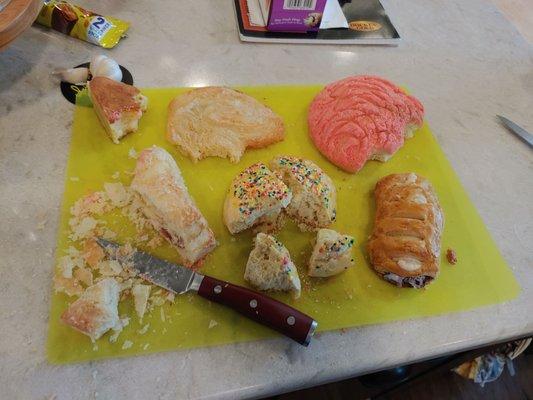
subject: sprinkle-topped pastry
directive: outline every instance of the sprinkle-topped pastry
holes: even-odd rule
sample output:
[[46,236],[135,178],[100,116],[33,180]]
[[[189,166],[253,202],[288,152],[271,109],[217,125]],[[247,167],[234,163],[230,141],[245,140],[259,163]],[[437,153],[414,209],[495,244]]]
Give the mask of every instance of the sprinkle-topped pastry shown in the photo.
[[[235,177],[230,186],[229,192],[226,197],[224,208],[224,220],[229,231],[233,234],[240,232],[251,227],[260,225],[264,222],[276,220],[282,209],[286,207],[291,200],[292,196],[290,189],[263,163],[257,163],[249,167]],[[274,225],[270,223],[269,226]]]
[[263,233],[259,233],[254,240],[254,247],[249,256],[245,271],[244,278],[255,287],[261,290],[273,290],[288,291],[292,292],[295,298],[300,297],[301,285],[297,270],[286,247],[274,237]]
[[339,273],[347,269],[353,264],[353,259],[351,253],[352,248],[354,244],[354,238],[350,236],[341,234],[331,229],[320,229],[318,232],[315,245],[309,263],[309,268],[308,275],[315,277],[328,277]]
[[291,156],[279,156],[271,161],[270,165],[272,170],[278,172],[283,180],[291,190],[293,194],[293,198],[286,210],[287,214],[297,222],[300,229],[304,231],[312,231],[329,226],[335,220],[336,212],[336,190],[331,178],[324,173],[321,168],[311,161]]

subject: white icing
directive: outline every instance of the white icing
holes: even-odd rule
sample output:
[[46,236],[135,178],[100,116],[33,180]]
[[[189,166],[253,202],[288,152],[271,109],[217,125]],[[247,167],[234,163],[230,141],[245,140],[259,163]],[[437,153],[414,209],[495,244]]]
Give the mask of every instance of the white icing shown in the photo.
[[406,180],[406,184],[412,184],[416,183],[417,177],[417,175],[413,173],[409,173]]
[[426,198],[423,194],[418,193],[413,196],[412,196],[411,200],[415,203],[418,204],[425,204],[427,203],[427,199]]
[[421,263],[418,259],[412,258],[400,258],[397,262],[398,266],[407,271],[413,271],[417,270],[421,267]]

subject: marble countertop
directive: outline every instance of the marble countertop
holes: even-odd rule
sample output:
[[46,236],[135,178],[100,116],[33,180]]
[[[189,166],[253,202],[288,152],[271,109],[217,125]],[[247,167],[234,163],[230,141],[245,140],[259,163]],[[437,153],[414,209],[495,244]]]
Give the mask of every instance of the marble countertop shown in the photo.
[[[404,39],[398,47],[255,44],[239,43],[231,1],[203,1],[157,2],[108,0],[99,2],[97,11],[133,22],[129,37],[108,53],[133,72],[138,87],[310,83],[324,83],[353,74],[379,74],[410,88],[424,103],[430,125],[523,289],[517,300],[463,313],[320,334],[307,349],[282,339],[64,366],[48,366],[44,354],[55,242],[72,119],[73,106],[64,101],[49,74],[54,68],[82,64],[101,48],[34,26],[0,54],[0,249],[0,338],[0,386],[6,399],[79,399],[212,398],[229,399],[259,397],[350,377],[396,365],[459,350],[533,331],[533,151],[499,125],[494,115],[503,114],[533,132],[533,49],[489,1],[383,1]],[[88,1],[78,2],[91,8],[97,6]]]

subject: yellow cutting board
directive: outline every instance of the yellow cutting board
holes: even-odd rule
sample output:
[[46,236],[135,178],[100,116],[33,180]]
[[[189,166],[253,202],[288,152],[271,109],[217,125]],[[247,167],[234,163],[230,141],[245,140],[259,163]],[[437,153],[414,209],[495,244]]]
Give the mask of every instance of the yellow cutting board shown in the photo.
[[[128,185],[131,178],[125,171],[132,171],[136,161],[127,155],[131,148],[139,151],[154,144],[163,147],[174,156],[192,195],[211,226],[219,242],[217,249],[208,258],[201,272],[244,286],[243,274],[248,254],[252,246],[252,234],[245,233],[232,237],[223,225],[222,216],[223,201],[232,178],[247,166],[259,161],[267,162],[278,154],[290,154],[313,160],[334,180],[338,193],[337,220],[331,228],[356,237],[354,253],[355,267],[329,279],[312,279],[306,276],[306,263],[311,253],[313,234],[300,232],[292,223],[288,223],[278,237],[289,250],[302,278],[303,290],[301,298],[295,301],[285,294],[272,295],[310,315],[318,321],[318,331],[324,331],[450,313],[510,300],[518,295],[519,287],[429,128],[426,124],[386,163],[371,161],[357,174],[345,173],[328,162],[314,147],[307,134],[306,113],[309,104],[321,86],[270,86],[240,88],[267,105],[284,118],[286,126],[286,140],[265,149],[247,151],[238,164],[232,164],[227,159],[209,158],[195,164],[164,140],[168,102],[186,89],[181,88],[149,89],[142,90],[149,100],[148,110],[141,120],[139,131],[126,137],[117,146],[109,140],[91,108],[76,107],[56,254],[60,258],[70,244],[67,237],[69,209],[75,200],[92,191],[103,190],[103,182],[113,182],[112,175],[119,170],[121,182]],[[58,318],[71,300],[64,294],[53,294],[52,299],[47,349],[49,362],[64,363],[214,345],[267,338],[278,335],[221,306],[209,302],[193,294],[178,296],[174,304],[163,306],[164,320],[158,308],[140,324],[134,314],[131,298],[120,304],[120,315],[131,315],[131,322],[115,343],[110,343],[107,334],[94,345],[87,337],[62,324]],[[365,245],[372,227],[375,208],[372,193],[376,181],[388,173],[415,172],[426,177],[433,183],[445,214],[445,227],[442,241],[441,272],[439,278],[424,290],[397,288],[383,281],[370,269],[365,251]],[[109,217],[109,227],[118,231],[118,241],[124,241],[135,232],[123,218]],[[178,262],[177,254],[165,245],[154,254]],[[446,248],[454,248],[459,262],[452,267],[445,259]],[[147,333],[141,334],[137,331],[149,322]],[[125,340],[132,342],[131,347],[123,349]]]

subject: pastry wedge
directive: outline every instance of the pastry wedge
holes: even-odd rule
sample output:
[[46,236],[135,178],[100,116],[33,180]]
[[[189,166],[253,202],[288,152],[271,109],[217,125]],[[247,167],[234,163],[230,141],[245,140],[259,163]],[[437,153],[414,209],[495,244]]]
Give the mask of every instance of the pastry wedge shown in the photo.
[[112,278],[107,278],[87,288],[77,300],[73,302],[61,316],[61,320],[73,328],[90,337],[92,341],[99,339],[102,335],[110,329],[120,326],[120,320],[118,314],[118,304],[120,288],[116,280]]
[[134,132],[138,129],[139,121],[146,109],[148,100],[138,89],[133,86],[104,77],[96,77],[88,82],[88,91],[95,111],[101,123],[114,143],[118,144],[120,139],[129,133]]
[[224,222],[230,233],[235,234],[252,227],[259,231],[264,230],[271,233],[280,228],[282,224],[281,212],[291,201],[292,193],[285,183],[263,163],[257,163],[247,168],[233,179],[224,203],[223,216]]
[[154,146],[142,151],[139,156],[131,185],[131,189],[138,194],[143,205],[142,211],[153,227],[157,231],[174,246],[181,257],[185,266],[192,267],[216,247],[217,243],[207,221],[198,208],[189,193],[178,166],[170,154],[161,148]]
[[321,228],[327,227],[336,219],[336,189],[330,177],[323,172],[321,168],[311,161],[291,156],[278,156],[270,162],[270,168],[279,175],[284,182],[290,189],[292,193],[292,199],[290,203],[286,208],[286,214],[297,223],[299,228],[303,231],[315,231]]
[[434,190],[430,183],[424,178],[413,173],[389,175],[379,180],[374,191],[376,202],[376,213],[373,231],[367,247],[368,252],[373,269],[385,280],[399,287],[422,288],[437,278],[439,272],[440,258],[441,237],[444,221],[443,213]]
[[314,277],[329,277],[340,273],[346,270],[353,264],[352,251],[354,242],[354,238],[350,236],[341,234],[331,229],[320,229],[317,234],[317,237],[309,263],[308,275]]
[[292,292],[295,298],[300,297],[301,285],[297,270],[293,262],[287,249],[270,234],[258,233],[254,241],[254,247],[249,256],[244,276],[245,279],[258,289],[267,291],[272,290]]

